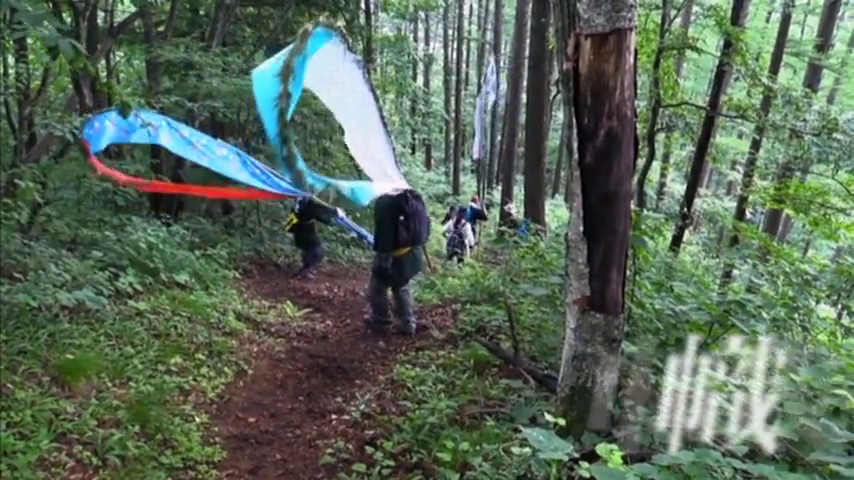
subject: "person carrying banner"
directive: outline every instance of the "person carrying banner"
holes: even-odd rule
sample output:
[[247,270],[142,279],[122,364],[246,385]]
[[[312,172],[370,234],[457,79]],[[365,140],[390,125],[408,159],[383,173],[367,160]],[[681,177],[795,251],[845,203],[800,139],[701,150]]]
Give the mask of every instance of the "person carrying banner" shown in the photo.
[[316,221],[331,226],[333,219],[339,214],[336,209],[322,203],[311,197],[300,197],[292,208],[285,225],[285,231],[293,235],[295,245],[301,252],[301,267],[294,275],[298,277],[314,278],[314,270],[321,262],[323,258],[322,242],[317,232]]

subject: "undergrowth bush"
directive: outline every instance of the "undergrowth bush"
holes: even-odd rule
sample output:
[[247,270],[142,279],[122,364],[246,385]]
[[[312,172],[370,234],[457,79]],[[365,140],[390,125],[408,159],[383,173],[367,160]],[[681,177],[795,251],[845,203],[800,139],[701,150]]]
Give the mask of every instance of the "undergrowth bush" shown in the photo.
[[[24,189],[17,201],[5,199],[0,236],[0,293],[3,323],[0,332],[0,477],[24,480],[89,475],[118,479],[217,478],[216,463],[224,455],[210,429],[205,406],[244,365],[235,347],[247,330],[241,318],[288,317],[290,310],[276,311],[269,306],[243,298],[236,288],[236,268],[246,263],[241,259],[253,255],[283,262],[296,255],[291,239],[281,231],[285,209],[274,203],[241,205],[235,213],[237,226],[195,216],[171,226],[141,214],[142,196],[91,178],[80,183],[56,183],[44,208],[34,214]],[[63,203],[69,190],[77,187],[92,194]],[[331,248],[331,257],[346,255],[350,247]]]
[[[723,352],[728,334],[771,335],[788,354],[782,377],[780,409],[777,415],[780,447],[774,455],[765,455],[746,445],[727,450],[720,439],[713,447],[692,441],[678,454],[655,453],[666,451],[666,435],[654,429],[655,404],[643,405],[629,417],[640,444],[627,452],[616,440],[588,434],[579,439],[563,438],[556,433],[564,420],[553,415],[553,398],[472,341],[476,336],[490,338],[511,349],[507,307],[513,312],[522,353],[555,373],[559,368],[564,326],[563,230],[552,225],[552,234],[543,240],[496,239],[493,226],[484,227],[484,243],[462,268],[447,263],[419,281],[418,302],[461,305],[456,332],[459,348],[413,355],[398,367],[395,378],[403,386],[397,402],[404,414],[386,418],[386,438],[382,448],[371,448],[372,464],[357,463],[346,478],[382,478],[402,464],[412,465],[427,478],[566,478],[568,474],[596,479],[709,479],[762,478],[773,479],[851,478],[854,398],[854,341],[844,336],[845,327],[815,300],[831,296],[834,264],[802,262],[796,255],[777,255],[770,258],[738,258],[740,270],[754,272],[757,288],[723,297],[718,290],[720,264],[710,252],[692,247],[675,259],[665,251],[670,219],[652,216],[636,223],[627,292],[629,306],[624,368],[630,374],[636,361],[651,372],[647,387],[655,390],[667,356],[679,350],[689,334],[700,335],[707,350]],[[745,379],[733,378],[717,386],[723,394],[743,387]],[[558,216],[565,222],[565,209],[557,209]],[[433,243],[433,252],[439,252],[439,242]]]

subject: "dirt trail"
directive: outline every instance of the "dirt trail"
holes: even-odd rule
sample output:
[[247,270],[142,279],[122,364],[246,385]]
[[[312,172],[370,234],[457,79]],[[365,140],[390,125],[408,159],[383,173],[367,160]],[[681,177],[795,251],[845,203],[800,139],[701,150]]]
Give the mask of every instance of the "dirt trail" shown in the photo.
[[332,466],[321,467],[318,462],[328,447],[340,439],[359,448],[368,429],[349,418],[347,406],[359,393],[383,384],[385,376],[391,373],[397,356],[402,352],[435,346],[438,332],[446,329],[454,316],[451,307],[417,309],[418,321],[428,329],[414,337],[366,335],[363,320],[368,313],[364,295],[368,274],[364,269],[326,264],[312,281],[288,278],[290,272],[269,268],[259,268],[244,276],[245,287],[253,294],[270,301],[289,301],[301,308],[312,310],[291,324],[279,323],[267,326],[268,334],[283,340],[280,345],[257,345],[252,349],[253,371],[239,379],[228,389],[213,415],[228,456],[220,468],[225,479],[298,479],[333,478],[340,467]]

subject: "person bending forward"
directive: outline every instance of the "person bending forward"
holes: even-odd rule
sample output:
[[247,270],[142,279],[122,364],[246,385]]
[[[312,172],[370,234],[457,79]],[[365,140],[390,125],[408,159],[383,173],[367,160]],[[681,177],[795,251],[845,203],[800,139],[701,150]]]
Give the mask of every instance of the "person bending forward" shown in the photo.
[[323,258],[322,242],[317,232],[316,221],[329,225],[333,224],[332,220],[337,214],[336,210],[322,204],[310,197],[302,197],[297,200],[289,215],[286,225],[286,232],[293,234],[295,246],[301,251],[301,267],[294,275],[312,279],[316,267],[320,264]]

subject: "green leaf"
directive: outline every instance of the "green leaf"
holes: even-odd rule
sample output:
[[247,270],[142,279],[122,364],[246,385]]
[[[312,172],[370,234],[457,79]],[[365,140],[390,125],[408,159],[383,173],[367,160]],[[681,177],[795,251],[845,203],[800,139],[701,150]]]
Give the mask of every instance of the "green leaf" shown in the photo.
[[535,427],[521,427],[522,434],[528,442],[535,450],[539,458],[546,460],[567,460],[575,455],[575,450],[572,444],[556,435],[553,431]]
[[628,478],[628,472],[623,471],[603,465],[596,464],[590,466],[590,471],[595,479],[599,480],[624,480]]

